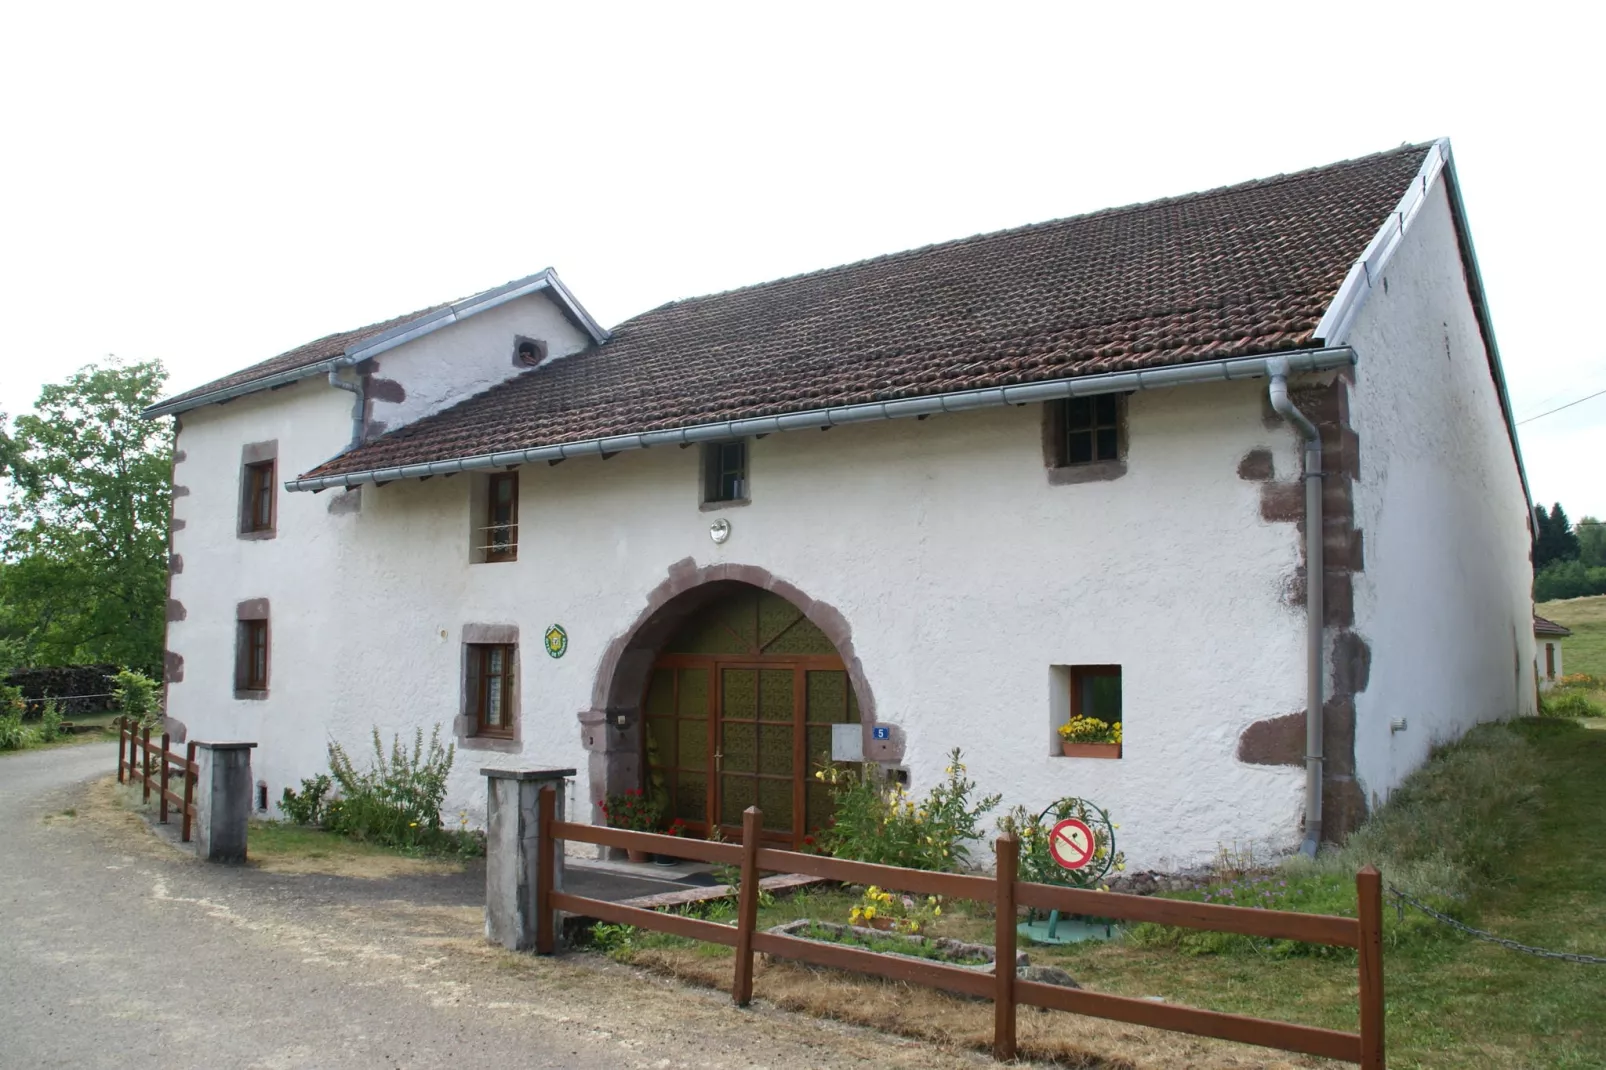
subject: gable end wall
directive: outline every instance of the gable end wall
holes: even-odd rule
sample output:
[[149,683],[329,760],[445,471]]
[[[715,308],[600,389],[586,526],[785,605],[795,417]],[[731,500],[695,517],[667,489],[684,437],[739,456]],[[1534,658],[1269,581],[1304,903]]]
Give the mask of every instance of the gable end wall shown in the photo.
[[[1349,338],[1359,357],[1351,398],[1351,420],[1362,446],[1354,497],[1354,525],[1366,533],[1366,569],[1354,575],[1355,630],[1371,648],[1366,686],[1355,695],[1355,758],[1357,775],[1374,806],[1427,757],[1433,745],[1457,738],[1475,723],[1534,713],[1534,650],[1531,629],[1531,571],[1526,499],[1465,278],[1445,187],[1441,180],[1389,263]],[[1390,731],[1394,718],[1407,721],[1404,731]]]

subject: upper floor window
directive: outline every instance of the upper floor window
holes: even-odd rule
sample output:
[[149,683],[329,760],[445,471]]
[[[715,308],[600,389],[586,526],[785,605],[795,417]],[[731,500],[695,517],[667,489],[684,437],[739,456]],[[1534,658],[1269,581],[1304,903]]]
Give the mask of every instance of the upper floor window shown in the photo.
[[516,472],[494,474],[489,477],[487,484],[484,554],[486,561],[511,561],[517,558],[518,532],[518,477]]
[[1118,393],[1070,399],[1046,404],[1044,430],[1045,462],[1050,469],[1050,482],[1062,483],[1114,478],[1124,473],[1126,448],[1126,398]]
[[242,472],[242,489],[239,531],[243,535],[261,536],[274,533],[276,525],[276,460],[271,458],[244,464]]
[[744,501],[748,499],[748,461],[747,444],[745,439],[725,442],[705,443],[703,447],[703,502],[710,503]]

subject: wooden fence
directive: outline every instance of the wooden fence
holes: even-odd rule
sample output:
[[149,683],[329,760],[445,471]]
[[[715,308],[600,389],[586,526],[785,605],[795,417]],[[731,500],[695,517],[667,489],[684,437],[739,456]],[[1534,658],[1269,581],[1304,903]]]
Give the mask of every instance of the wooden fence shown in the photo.
[[[537,952],[550,955],[555,950],[556,914],[560,911],[736,948],[733,1001],[743,1007],[752,999],[754,953],[842,969],[992,1000],[995,1006],[993,1053],[997,1060],[1012,1060],[1016,1053],[1016,1010],[1023,1004],[1357,1063],[1369,1070],[1384,1068],[1381,885],[1379,871],[1369,866],[1357,873],[1358,918],[1235,907],[1094,891],[983,876],[932,872],[830,858],[761,846],[762,815],[756,807],[745,811],[742,844],[712,842],[557,821],[554,788],[546,787],[539,795],[540,844],[537,871]],[[1061,910],[1066,913],[1356,948],[1359,954],[1359,1033],[1352,1033],[1019,980],[1014,969],[996,967],[1016,961],[1017,907]],[[989,975],[964,968],[756,930],[760,870],[800,874],[953,899],[995,903],[995,970]],[[558,892],[552,886],[558,854],[565,840],[741,867],[737,920],[733,926]],[[998,873],[1016,872],[1018,844],[1013,836],[997,840]]]
[[[196,812],[195,798],[197,779],[196,742],[188,743],[183,757],[169,750],[170,736],[164,732],[157,744],[152,744],[150,727],[141,728],[126,718],[118,718],[119,748],[117,775],[119,783],[142,783],[144,801],[149,802],[154,785],[159,798],[159,821],[168,823],[170,803],[178,807],[181,815],[181,841],[189,843]],[[176,776],[184,778],[182,795],[169,790],[169,781]]]

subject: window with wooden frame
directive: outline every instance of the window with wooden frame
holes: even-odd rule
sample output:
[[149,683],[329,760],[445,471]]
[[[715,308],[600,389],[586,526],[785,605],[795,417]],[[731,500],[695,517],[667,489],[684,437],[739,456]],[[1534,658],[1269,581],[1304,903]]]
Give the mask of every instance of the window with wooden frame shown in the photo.
[[746,501],[748,497],[748,454],[746,440],[705,443],[703,447],[703,503],[708,504]]
[[1126,449],[1126,397],[1117,393],[1067,399],[1045,405],[1045,462],[1050,470],[1061,475],[1055,482],[1079,482],[1088,480],[1114,478],[1124,473]]
[[484,560],[488,562],[516,560],[518,543],[518,472],[492,474],[487,481],[485,524],[483,532]]
[[1113,726],[1122,722],[1122,690],[1121,667],[1117,665],[1089,665],[1070,667],[1070,716],[1094,717]]
[[275,530],[275,483],[276,461],[270,460],[245,464],[242,481],[242,501],[240,531],[244,533],[256,533],[271,532]]
[[238,635],[236,677],[236,691],[265,692],[268,687],[269,649],[268,619],[252,619],[237,621]]
[[477,736],[511,737],[514,732],[515,697],[514,684],[517,646],[511,644],[467,644],[466,712]]
[[1547,642],[1545,645],[1546,665],[1546,677],[1552,679],[1556,677],[1555,660],[1555,644]]

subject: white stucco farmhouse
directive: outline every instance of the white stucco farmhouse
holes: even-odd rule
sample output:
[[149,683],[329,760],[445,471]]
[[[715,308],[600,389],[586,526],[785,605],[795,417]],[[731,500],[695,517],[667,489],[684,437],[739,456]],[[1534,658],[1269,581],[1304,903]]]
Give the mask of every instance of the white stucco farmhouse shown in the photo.
[[[759,803],[772,838],[795,843],[830,816],[815,772],[856,735],[862,753],[929,787],[957,745],[982,788],[1032,807],[1077,794],[1111,808],[1135,867],[1187,866],[1234,842],[1283,851],[1342,836],[1439,743],[1479,721],[1534,711],[1528,495],[1448,142],[1439,141],[1228,188],[956,241],[660,307],[605,331],[549,270],[463,300],[322,339],[153,406],[177,425],[166,688],[168,713],[195,737],[257,740],[254,772],[268,799],[326,766],[326,744],[438,724],[459,747],[450,806],[484,813],[483,765],[577,766],[571,813],[587,814],[604,793],[652,783],[698,834]],[[1120,757],[1065,757],[1054,730],[1076,711],[1122,722]]]

